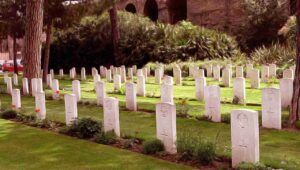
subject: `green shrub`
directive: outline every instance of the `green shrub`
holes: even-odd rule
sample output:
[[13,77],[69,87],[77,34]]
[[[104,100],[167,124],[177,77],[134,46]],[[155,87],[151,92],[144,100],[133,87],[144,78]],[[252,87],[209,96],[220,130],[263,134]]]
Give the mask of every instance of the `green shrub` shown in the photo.
[[271,64],[273,63],[280,67],[284,67],[286,68],[295,64],[296,54],[296,50],[294,47],[290,46],[284,46],[277,43],[275,44],[273,44],[269,47],[263,46],[256,49],[251,53],[251,57],[255,64],[256,63],[258,65],[267,64]]
[[159,152],[164,151],[164,146],[162,142],[163,141],[161,141],[157,139],[153,140],[152,140],[144,142],[144,144],[142,146],[142,152],[145,154],[155,154]]
[[134,146],[135,142],[135,140],[133,139],[126,139],[123,144],[123,148],[128,149],[132,148]]
[[228,124],[232,123],[231,122],[231,120],[230,113],[226,114],[222,114],[221,117],[221,122]]
[[296,121],[295,126],[297,129],[300,129],[300,121]]
[[108,132],[104,132],[98,133],[95,137],[95,142],[107,145],[115,144],[117,141],[117,137],[114,131],[110,131]]
[[178,117],[187,118],[188,116],[189,109],[189,105],[187,103],[188,99],[186,98],[184,99],[183,99],[179,102],[177,106],[178,106],[177,109],[177,115]]
[[1,114],[1,118],[6,119],[13,119],[17,118],[18,113],[14,110],[6,110],[7,111],[3,111]]
[[[60,68],[69,69],[74,66],[78,68],[85,66],[89,72],[92,66],[115,64],[113,65],[126,65],[128,66],[136,64],[140,67],[151,61],[157,61],[167,63],[179,60],[185,61],[191,58],[194,60],[221,58],[230,58],[239,52],[236,41],[231,37],[225,34],[193,25],[189,22],[184,21],[175,25],[172,25],[152,22],[148,18],[124,12],[118,12],[120,37],[118,49],[119,53],[117,57],[113,57],[113,50],[112,46],[109,15],[106,13],[98,17],[92,16],[83,18],[80,24],[68,30],[56,32],[54,40],[51,47],[50,67],[56,69]],[[101,56],[100,58],[96,56]]]
[[94,136],[102,131],[102,124],[99,122],[93,120],[89,118],[85,118],[81,119],[76,122],[75,122],[69,127],[66,129],[60,131],[63,132],[68,135],[72,136],[76,136],[80,138],[90,138],[94,137]]
[[286,21],[288,17],[284,11],[283,13],[284,6],[285,4],[278,0],[270,0],[266,1],[262,0],[243,0],[242,6],[245,13],[247,17],[238,33],[237,40],[244,51],[251,51],[256,48],[263,45],[269,45],[279,40],[278,31]]
[[273,168],[268,168],[264,165],[259,163],[254,164],[252,163],[240,163],[236,169],[239,170],[264,170],[271,169]]
[[180,158],[191,160],[189,159],[194,159],[200,163],[204,165],[206,165],[211,164],[214,160],[216,156],[216,144],[203,138],[204,137],[188,134],[183,134],[185,135],[180,135],[178,136],[177,145],[178,152],[180,153],[182,157]]

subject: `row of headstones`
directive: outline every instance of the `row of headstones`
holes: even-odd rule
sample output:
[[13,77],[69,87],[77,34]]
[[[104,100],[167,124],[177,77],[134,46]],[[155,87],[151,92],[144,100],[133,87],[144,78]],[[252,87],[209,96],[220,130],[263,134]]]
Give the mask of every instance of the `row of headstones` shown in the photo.
[[[231,130],[232,152],[232,162],[233,168],[242,162],[248,162],[255,163],[259,161],[259,133],[258,114],[256,111],[244,110],[234,110],[231,114]],[[158,139],[162,141],[165,147],[166,151],[172,154],[177,152],[176,143],[176,107],[173,103],[164,102],[156,104],[156,135]],[[103,124],[105,132],[114,131],[120,138],[119,104],[118,99],[110,97],[104,97],[103,102]],[[64,96],[65,102],[65,112],[66,124],[69,126],[78,119],[78,112],[77,105],[78,99],[75,94],[67,94]],[[46,118],[46,113],[45,94],[42,90],[35,93],[35,109],[38,119],[42,120]],[[21,97],[19,89],[13,89],[12,96],[12,104],[14,109],[18,109],[21,108]],[[130,83],[126,85],[130,86]]]
[[[292,100],[293,88],[293,79],[282,79],[280,82],[280,89],[272,88],[266,88],[262,90],[262,111],[263,127],[281,129],[281,109],[289,106]],[[221,101],[220,97],[221,95],[219,86],[206,86],[206,78],[196,78],[196,98],[199,100],[205,101],[205,116],[209,117],[213,122],[221,122]],[[137,111],[137,101],[136,96],[146,96],[145,81],[143,75],[138,76],[137,89],[135,84],[130,82],[126,82],[126,108],[132,111]],[[173,103],[173,78],[169,76],[165,76],[164,82],[161,86],[161,101],[166,102]],[[233,92],[234,97],[238,99],[239,103],[244,104],[246,99],[245,86],[245,78],[236,78],[234,82]],[[103,100],[106,96],[105,87],[105,83],[99,80],[95,83],[95,87],[98,105],[103,105]],[[38,78],[31,79],[32,89],[32,97],[38,92],[43,91],[43,86],[42,79]],[[51,85],[47,85],[52,89],[52,95],[55,100],[59,99],[59,83],[57,79],[52,80],[50,75]],[[79,80],[72,80],[72,91],[78,101],[81,99],[81,89]],[[114,79],[114,85],[116,91],[121,87],[121,80],[120,75],[116,75]],[[5,78],[7,85],[7,93],[12,94],[12,82],[10,77]],[[23,95],[29,94],[27,78],[23,78]]]

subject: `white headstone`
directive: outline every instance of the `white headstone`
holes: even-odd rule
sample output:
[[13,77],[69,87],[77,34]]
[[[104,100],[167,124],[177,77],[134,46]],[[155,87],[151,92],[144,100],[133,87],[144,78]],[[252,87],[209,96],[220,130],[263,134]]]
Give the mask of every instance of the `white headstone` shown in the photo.
[[73,80],[72,83],[72,91],[73,93],[76,97],[77,101],[80,101],[81,99],[81,92],[80,81],[78,80]]
[[161,87],[161,102],[164,103],[173,103],[171,104],[175,103],[173,101],[173,85],[169,84],[162,84]]
[[86,80],[86,70],[83,66],[81,69],[81,79],[82,81]]
[[138,96],[142,96],[145,97],[146,95],[146,87],[145,80],[144,76],[137,76],[137,94]]
[[18,75],[17,74],[13,74],[13,84],[16,86],[18,86]]
[[162,77],[160,68],[157,68],[155,71],[155,83],[157,84],[161,84],[161,81]]
[[106,73],[106,78],[107,82],[111,82],[112,81],[112,77],[111,70],[107,70]]
[[250,74],[249,77],[251,80],[251,88],[258,89],[260,86],[260,71],[257,69],[253,69],[251,72],[251,74],[249,73]]
[[231,134],[232,156],[232,167],[236,168],[239,164],[243,162],[250,163],[255,163],[259,162],[259,131],[258,112],[256,111],[249,110],[243,109],[239,109],[241,110],[233,110],[231,113]]
[[204,100],[204,91],[206,84],[206,78],[204,77],[199,77],[195,79],[196,96],[196,99],[202,101]]
[[234,80],[233,91],[233,97],[237,99],[239,104],[245,104],[246,102],[246,93],[245,86],[246,86],[245,82],[245,78],[241,77],[239,77]]
[[46,110],[45,97],[45,93],[42,91],[37,91],[35,95],[35,110],[37,117],[37,119],[42,120],[44,120],[46,117]]
[[114,131],[117,136],[120,137],[120,131],[119,114],[119,103],[118,99],[110,97],[104,99],[104,104],[103,108],[104,112],[104,130],[105,132]]
[[96,89],[96,83],[101,80],[101,78],[99,74],[95,74],[93,77],[94,89]]
[[61,80],[64,76],[64,72],[63,69],[60,69],[59,72],[59,76]]
[[177,138],[176,129],[176,107],[174,104],[168,103],[158,103],[156,106],[156,134],[157,138],[163,142],[166,151],[172,154],[176,153],[177,152],[176,143]]
[[48,74],[46,80],[47,78],[47,85],[50,89],[52,86],[52,82],[53,84],[52,79],[52,75],[50,74]]
[[37,91],[37,88],[38,84],[37,86],[38,80],[37,78],[32,78],[31,81],[31,93],[33,97],[34,97]]
[[168,84],[173,85],[174,84],[173,79],[173,77],[169,76],[164,76],[163,80],[163,84]]
[[106,96],[105,87],[105,83],[103,81],[99,81],[97,82],[96,83],[96,88],[97,104],[99,106],[103,106],[104,99]]
[[121,89],[121,76],[117,74],[114,76],[114,90],[117,91]]
[[52,86],[52,98],[55,100],[59,100],[60,98],[59,82],[57,79],[54,79],[52,83],[53,83]]
[[230,87],[231,85],[231,77],[232,79],[231,69],[226,68],[224,69],[223,70],[222,77],[223,85],[226,87]]
[[253,64],[247,64],[246,67],[246,77],[249,78],[251,77],[252,72],[253,68]]
[[12,108],[15,109],[20,109],[21,107],[21,97],[20,90],[18,89],[13,89],[12,92]]
[[237,66],[236,69],[236,77],[244,77],[243,66]]
[[283,71],[283,78],[289,78],[294,79],[294,73],[292,69],[287,69]]
[[182,78],[181,71],[179,67],[176,67],[174,70],[175,75],[174,73],[175,84],[177,85],[181,85],[182,81]]
[[50,73],[53,80],[55,77],[54,70],[52,69],[50,69]]
[[269,66],[263,65],[265,66],[262,66],[261,76],[262,82],[266,83],[267,81],[268,83],[269,75]]
[[213,122],[221,122],[221,117],[220,106],[221,108],[220,99],[220,87],[215,85],[211,86],[206,86],[205,89],[205,116],[209,117]]
[[272,88],[264,88],[262,91],[262,126],[266,128],[282,129],[281,128],[281,98],[280,89]]
[[64,94],[65,106],[65,112],[66,124],[67,126],[71,126],[76,120],[77,122],[78,117],[77,102],[77,100],[76,95],[72,94],[66,94],[65,96]]
[[28,95],[29,93],[28,79],[27,78],[23,78],[22,81],[22,85],[23,89],[22,87],[23,93],[23,95]]
[[220,67],[217,65],[213,67],[213,72],[214,80],[219,81],[220,81]]
[[6,80],[7,88],[7,92],[8,94],[12,94],[12,88],[13,90],[12,85],[12,81],[11,77],[7,77]]
[[134,83],[127,82],[126,85],[126,108],[131,111],[137,111],[137,103],[136,94],[137,96],[136,88]]
[[207,76],[208,77],[212,77],[213,73],[213,68],[211,64],[207,64],[206,68]]
[[276,75],[277,69],[277,68],[276,64],[270,64],[269,67],[269,77],[274,78],[276,78],[277,74]]
[[38,78],[37,81],[37,92],[42,92],[43,90],[43,82],[41,78]]
[[128,77],[131,81],[133,78],[133,68],[128,68]]
[[121,69],[121,74],[120,72],[121,77],[121,81],[123,84],[126,80],[126,70],[125,66],[122,66]]
[[289,78],[284,78],[280,80],[280,84],[281,98],[281,103],[283,108],[289,108],[291,105],[292,100],[293,96],[293,79]]

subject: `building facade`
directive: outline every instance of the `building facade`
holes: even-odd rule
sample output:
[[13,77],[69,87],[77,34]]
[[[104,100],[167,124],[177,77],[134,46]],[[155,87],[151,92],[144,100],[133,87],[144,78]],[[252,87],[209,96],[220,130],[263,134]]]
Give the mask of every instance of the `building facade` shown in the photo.
[[[152,21],[161,21],[161,22],[174,24],[182,20],[187,20],[197,25],[200,25],[209,28],[216,29],[222,31],[234,33],[242,25],[245,20],[246,15],[245,14],[242,5],[243,0],[121,0],[118,4],[118,10],[125,10],[129,12],[142,14],[149,17]],[[295,0],[282,0],[284,7],[283,11],[289,16],[294,7],[293,2]]]

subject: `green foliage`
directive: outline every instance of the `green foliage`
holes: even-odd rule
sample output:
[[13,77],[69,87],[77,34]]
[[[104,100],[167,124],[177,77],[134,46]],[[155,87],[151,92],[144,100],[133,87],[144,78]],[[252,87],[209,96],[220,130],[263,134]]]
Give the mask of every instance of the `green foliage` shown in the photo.
[[244,0],[243,6],[247,16],[245,21],[239,32],[237,39],[240,45],[244,51],[250,51],[260,46],[264,45],[268,45],[273,43],[279,40],[278,31],[283,25],[287,19],[288,16],[283,12],[284,6],[285,4],[280,0],[267,0],[269,1],[261,0]]
[[291,16],[287,21],[283,27],[279,30],[279,35],[282,35],[289,45],[294,46],[296,45],[296,25],[297,27],[296,20],[296,16]]
[[157,139],[153,140],[150,140],[143,143],[142,148],[142,152],[145,154],[155,154],[159,152],[164,151],[164,146],[162,142],[163,141],[161,141]]
[[17,118],[18,113],[14,110],[5,110],[7,111],[3,111],[0,116],[2,117],[0,118],[7,119],[13,119]]
[[188,117],[188,115],[189,107],[187,101],[188,103],[188,99],[186,98],[184,99],[182,99],[177,105],[177,115],[178,117],[182,117],[184,118]]
[[108,145],[115,144],[117,141],[117,137],[114,131],[110,131],[108,132],[104,132],[98,133],[95,137],[95,142],[102,144]]
[[[195,26],[188,22],[182,22],[175,25],[168,25],[160,23],[155,23],[144,17],[124,12],[118,12],[119,21],[120,37],[118,49],[119,53],[117,58],[113,58],[113,53],[111,37],[111,29],[109,16],[106,13],[97,17],[85,17],[80,24],[65,31],[60,31],[55,33],[55,40],[52,45],[51,64],[51,68],[70,68],[74,66],[79,68],[83,66],[89,67],[112,64],[119,65],[131,65],[135,64],[140,67],[151,61],[158,61],[166,63],[179,60],[187,60],[191,58],[195,60],[207,58],[209,59],[216,58],[228,58],[233,56],[238,53],[237,44],[233,38],[225,34]],[[81,62],[74,62],[80,60]]]
[[71,136],[75,136],[81,138],[85,138],[85,139],[94,137],[94,136],[102,131],[102,124],[99,122],[93,120],[89,118],[81,118],[83,119],[79,119],[76,123],[75,121],[71,126],[66,129],[63,129],[61,132]]
[[255,63],[260,65],[265,64],[271,64],[273,63],[281,67],[286,67],[294,65],[296,57],[296,50],[294,47],[290,46],[284,46],[277,43],[275,44],[273,44],[269,47],[263,46],[256,49],[251,53],[251,57],[254,62]]
[[231,119],[230,114],[222,114],[221,117],[221,122],[228,124],[230,124],[231,123]]
[[295,126],[297,129],[300,129],[300,121],[296,121]]
[[239,170],[264,170],[271,169],[273,168],[268,168],[264,165],[259,163],[254,164],[250,163],[241,163],[241,165],[240,163],[236,169]]
[[189,134],[185,134],[183,135],[179,135],[179,137],[177,141],[177,146],[178,152],[182,155],[182,159],[186,159],[190,160],[193,159],[197,160],[200,164],[206,165],[211,164],[214,160],[216,156],[216,144],[203,138],[204,137]]

